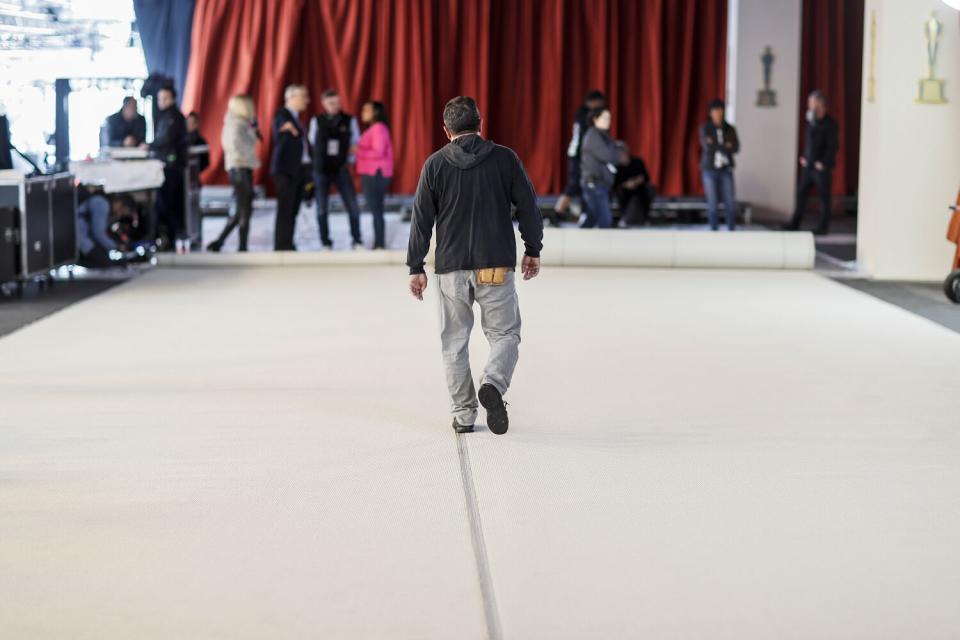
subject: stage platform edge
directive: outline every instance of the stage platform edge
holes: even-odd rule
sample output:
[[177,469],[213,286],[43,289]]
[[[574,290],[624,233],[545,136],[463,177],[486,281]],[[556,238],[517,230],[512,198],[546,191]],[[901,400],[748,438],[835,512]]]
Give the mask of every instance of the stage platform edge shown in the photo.
[[[756,231],[719,232],[676,230],[548,229],[544,230],[543,263],[545,267],[609,267],[808,270],[814,268],[815,250],[813,235],[808,232]],[[269,252],[162,254],[157,256],[158,265],[166,267],[274,267],[403,265],[407,257],[403,251],[362,251]],[[517,234],[518,254],[523,254],[523,244]],[[427,261],[432,264],[432,249]]]

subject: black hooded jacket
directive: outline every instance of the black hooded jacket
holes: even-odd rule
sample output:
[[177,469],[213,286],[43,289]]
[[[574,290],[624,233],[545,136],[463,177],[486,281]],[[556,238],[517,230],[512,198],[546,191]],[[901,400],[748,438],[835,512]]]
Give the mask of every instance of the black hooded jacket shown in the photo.
[[181,168],[185,166],[187,157],[186,120],[179,108],[175,105],[158,111],[155,123],[155,136],[150,148],[159,159],[163,160],[168,168],[176,167]]
[[542,247],[543,221],[532,185],[517,155],[509,148],[495,144],[476,135],[467,135],[458,138],[430,156],[424,164],[415,196],[407,259],[411,274],[424,273],[424,261],[428,252],[434,224],[437,230],[435,269],[438,273],[494,267],[516,267],[517,259],[511,205],[515,206],[526,255],[538,258]]
[[839,146],[838,137],[838,126],[836,120],[827,113],[822,119],[810,121],[807,125],[805,135],[805,145],[803,155],[810,167],[817,162],[821,162],[826,168],[830,169],[834,167]]

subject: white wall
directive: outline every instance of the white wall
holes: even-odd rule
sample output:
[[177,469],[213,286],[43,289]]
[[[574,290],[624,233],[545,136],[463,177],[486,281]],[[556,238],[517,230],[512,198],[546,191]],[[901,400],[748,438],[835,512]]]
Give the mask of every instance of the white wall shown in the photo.
[[[736,126],[741,140],[741,151],[737,157],[736,184],[738,199],[752,202],[756,215],[766,220],[788,221],[792,213],[797,166],[797,129],[799,122],[798,103],[801,36],[801,0],[730,0],[728,11],[728,42],[727,83],[728,115]],[[763,87],[763,70],[760,58],[766,46],[770,46],[775,57],[772,71],[771,88],[777,93],[777,107],[756,107],[757,91]]]
[[[867,0],[865,8],[864,62],[861,131],[858,226],[858,259],[866,272],[876,279],[918,280],[941,280],[949,270],[953,247],[944,239],[948,218],[947,205],[954,203],[960,183],[960,19],[957,12],[938,0]],[[917,104],[918,80],[926,74],[926,42],[923,24],[935,10],[944,26],[935,75],[945,80],[946,105]],[[871,11],[877,11],[876,78],[875,102],[867,101]]]

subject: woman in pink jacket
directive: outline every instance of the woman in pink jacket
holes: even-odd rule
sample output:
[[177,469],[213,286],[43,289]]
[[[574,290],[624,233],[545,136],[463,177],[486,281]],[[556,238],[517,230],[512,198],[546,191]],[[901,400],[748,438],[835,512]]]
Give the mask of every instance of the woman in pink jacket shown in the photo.
[[361,121],[366,127],[358,142],[356,164],[366,202],[373,215],[375,240],[373,249],[385,249],[384,202],[388,187],[393,174],[393,148],[389,126],[384,105],[376,101],[370,101],[363,105],[361,112]]

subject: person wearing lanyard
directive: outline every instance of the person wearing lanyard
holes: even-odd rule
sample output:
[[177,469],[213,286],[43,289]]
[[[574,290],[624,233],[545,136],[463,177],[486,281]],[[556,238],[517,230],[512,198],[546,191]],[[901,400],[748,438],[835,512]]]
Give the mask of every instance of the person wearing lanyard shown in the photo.
[[323,112],[315,116],[310,123],[310,140],[316,151],[314,155],[314,176],[315,180],[318,223],[321,242],[324,247],[333,248],[333,243],[329,234],[328,213],[328,204],[330,188],[335,185],[349,215],[353,249],[361,248],[360,215],[353,179],[348,169],[348,164],[355,162],[355,156],[360,135],[356,118],[342,111],[341,98],[335,89],[327,89],[322,96]]
[[725,221],[728,229],[734,231],[737,211],[733,173],[734,161],[733,155],[739,151],[739,141],[735,128],[725,120],[725,106],[722,100],[715,99],[708,105],[708,120],[701,125],[699,134],[702,151],[701,158],[701,172],[707,203],[708,220],[711,230],[718,230],[718,201],[722,197],[725,209]]

